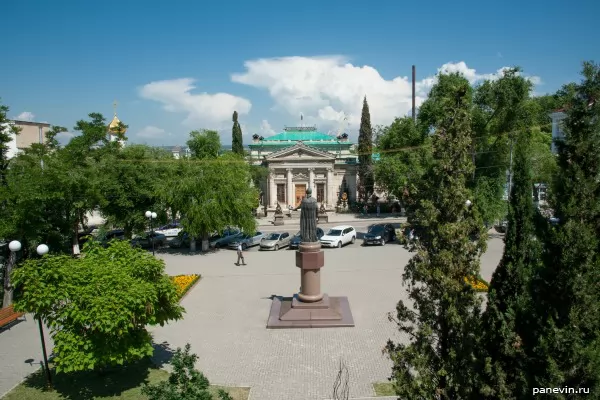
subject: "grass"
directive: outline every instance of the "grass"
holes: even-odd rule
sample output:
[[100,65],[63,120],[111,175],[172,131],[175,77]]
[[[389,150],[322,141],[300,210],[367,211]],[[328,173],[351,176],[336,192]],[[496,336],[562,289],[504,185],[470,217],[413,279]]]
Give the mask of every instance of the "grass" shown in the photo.
[[[112,369],[101,374],[97,372],[86,372],[52,375],[55,390],[51,391],[46,390],[46,380],[45,375],[41,369],[30,376],[22,383],[6,395],[2,400],[90,400],[101,399],[122,400],[144,400],[148,398],[141,393],[141,388],[146,384],[154,384],[168,378],[169,373],[155,366],[148,360],[134,365]],[[211,386],[210,391],[216,396],[218,389],[223,389],[229,393],[234,400],[248,400],[250,388],[244,387],[231,387]]]
[[394,396],[396,395],[394,390],[393,385],[391,382],[377,382],[372,384],[376,395],[378,397],[390,396]]

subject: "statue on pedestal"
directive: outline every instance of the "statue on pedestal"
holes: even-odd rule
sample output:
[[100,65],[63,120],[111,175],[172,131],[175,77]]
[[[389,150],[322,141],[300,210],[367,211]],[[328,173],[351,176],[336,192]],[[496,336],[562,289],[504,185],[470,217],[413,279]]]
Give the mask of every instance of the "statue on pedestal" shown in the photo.
[[283,213],[281,207],[279,203],[278,202],[276,207],[275,214],[276,215],[283,215]]
[[300,230],[302,242],[310,243],[319,241],[317,235],[317,200],[312,195],[312,189],[308,188],[306,191],[306,196],[301,203],[300,226]]

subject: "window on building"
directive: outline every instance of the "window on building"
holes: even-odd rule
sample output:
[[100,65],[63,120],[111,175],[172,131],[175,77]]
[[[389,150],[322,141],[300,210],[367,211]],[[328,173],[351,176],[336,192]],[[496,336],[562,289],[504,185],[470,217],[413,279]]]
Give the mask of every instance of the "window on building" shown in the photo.
[[285,184],[277,184],[277,202],[280,203],[286,204],[285,188]]
[[317,186],[317,202],[323,202],[324,200],[325,188],[325,184],[323,183],[318,183]]

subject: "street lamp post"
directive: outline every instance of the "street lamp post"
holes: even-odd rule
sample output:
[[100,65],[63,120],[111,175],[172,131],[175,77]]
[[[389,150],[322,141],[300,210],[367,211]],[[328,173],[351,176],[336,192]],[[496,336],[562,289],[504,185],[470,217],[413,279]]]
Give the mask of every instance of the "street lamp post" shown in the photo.
[[[39,329],[43,355],[44,363],[44,367],[46,374],[48,388],[52,390],[52,380],[48,362],[45,340],[43,330],[42,320],[41,317],[38,317],[38,325]],[[40,244],[36,249],[37,253],[41,256],[43,256],[48,253],[49,247],[44,244]]]
[[150,238],[152,246],[152,252],[153,256],[155,255],[154,240],[153,224],[153,220],[157,218],[157,214],[154,212],[150,211],[146,211],[145,214],[146,217],[149,218],[150,222]]
[[13,293],[13,289],[12,285],[10,281],[10,277],[13,267],[16,262],[17,252],[21,250],[21,243],[16,240],[9,242],[9,249],[10,251],[8,263],[6,264],[6,268],[4,278],[4,287],[3,306],[8,307],[12,302]]

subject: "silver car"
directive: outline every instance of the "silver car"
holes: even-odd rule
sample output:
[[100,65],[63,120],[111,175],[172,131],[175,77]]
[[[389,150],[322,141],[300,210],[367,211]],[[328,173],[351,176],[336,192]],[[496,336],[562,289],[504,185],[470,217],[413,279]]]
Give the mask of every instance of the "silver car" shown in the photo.
[[245,234],[239,238],[229,243],[228,247],[231,249],[237,249],[238,244],[242,244],[242,249],[245,250],[250,247],[260,244],[261,240],[265,237],[265,234],[261,232],[257,232],[252,236]]
[[289,245],[292,237],[288,232],[279,233],[275,232],[276,233],[271,233],[267,236],[262,239],[260,243],[260,250],[274,250],[276,251],[280,249]]

